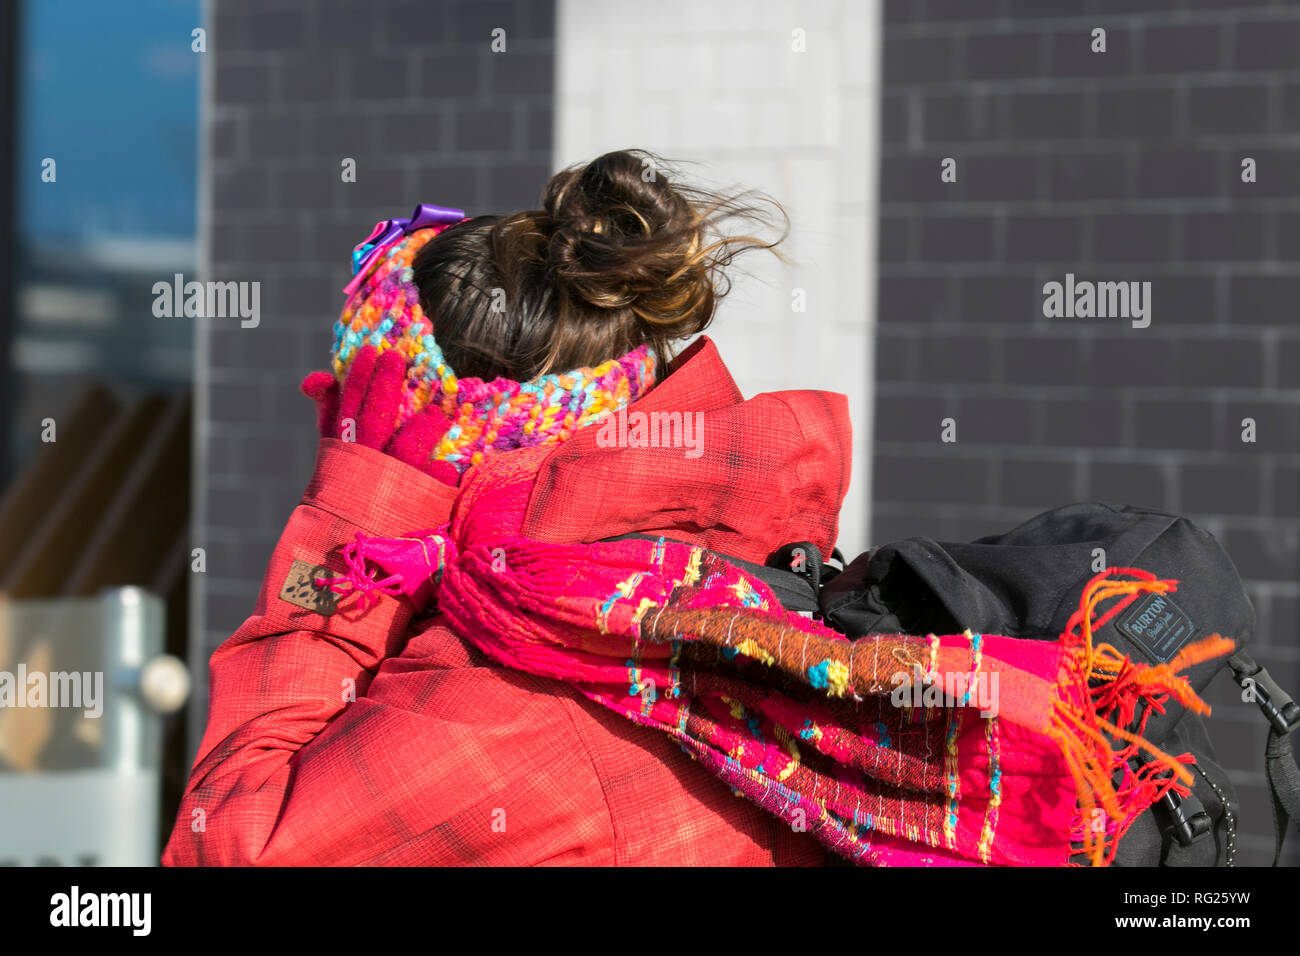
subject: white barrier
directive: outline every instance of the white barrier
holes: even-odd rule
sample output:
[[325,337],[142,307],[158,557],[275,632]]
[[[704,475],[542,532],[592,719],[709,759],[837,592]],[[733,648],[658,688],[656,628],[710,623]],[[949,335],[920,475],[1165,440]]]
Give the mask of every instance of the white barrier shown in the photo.
[[188,676],[182,662],[163,654],[164,608],[160,598],[134,587],[106,590],[99,597],[0,601],[0,865],[156,865],[158,856],[161,738],[161,714],[178,709],[189,695]]

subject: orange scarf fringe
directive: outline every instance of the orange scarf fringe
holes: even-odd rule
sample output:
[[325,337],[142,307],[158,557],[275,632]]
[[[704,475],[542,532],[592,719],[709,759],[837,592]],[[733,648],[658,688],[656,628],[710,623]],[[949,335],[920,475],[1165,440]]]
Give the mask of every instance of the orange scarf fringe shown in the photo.
[[[1091,580],[1084,591],[1079,611],[1072,617],[1063,636],[1067,650],[1066,667],[1053,702],[1047,733],[1058,745],[1075,782],[1083,836],[1083,852],[1094,867],[1112,863],[1118,843],[1134,819],[1172,788],[1184,792],[1194,781],[1183,759],[1166,754],[1137,733],[1124,729],[1143,700],[1158,708],[1168,694],[1193,713],[1210,714],[1210,709],[1178,672],[1231,651],[1235,642],[1216,633],[1183,648],[1171,661],[1157,665],[1136,664],[1109,644],[1094,645],[1093,632],[1143,593],[1166,593],[1176,590],[1177,580],[1158,580],[1148,572],[1127,568],[1111,568]],[[1136,774],[1134,783],[1121,793],[1115,781],[1116,775],[1138,750],[1146,751],[1153,761]],[[1114,598],[1123,599],[1099,618],[1096,613],[1100,604]],[[1113,580],[1116,574],[1135,576],[1139,580]],[[1170,771],[1171,777],[1158,776],[1161,769]],[[1124,719],[1106,719],[1117,711]],[[1115,739],[1129,745],[1117,749]]]

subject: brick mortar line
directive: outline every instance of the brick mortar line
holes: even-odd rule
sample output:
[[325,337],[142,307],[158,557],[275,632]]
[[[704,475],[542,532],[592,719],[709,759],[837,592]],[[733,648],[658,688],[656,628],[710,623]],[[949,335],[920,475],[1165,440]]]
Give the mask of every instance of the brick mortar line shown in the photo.
[[1184,10],[1164,11],[1160,10],[1114,13],[1068,14],[1033,16],[1004,15],[964,19],[954,16],[939,20],[928,19],[916,22],[884,22],[883,33],[886,41],[907,38],[929,38],[1033,34],[1048,35],[1104,27],[1109,35],[1115,28],[1138,29],[1150,26],[1167,27],[1214,25],[1231,28],[1240,23],[1261,22],[1300,22],[1300,10],[1285,7],[1237,8],[1229,10],[1188,11]]

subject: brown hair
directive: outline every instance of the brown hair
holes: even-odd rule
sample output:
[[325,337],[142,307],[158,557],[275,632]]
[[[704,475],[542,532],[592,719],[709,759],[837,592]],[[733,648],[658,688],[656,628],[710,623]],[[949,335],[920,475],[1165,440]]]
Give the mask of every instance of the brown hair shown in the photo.
[[[773,250],[788,235],[788,219],[778,203],[751,191],[728,195],[671,183],[665,161],[644,150],[620,150],[556,173],[542,192],[542,208],[503,216],[480,216],[447,229],[420,249],[412,266],[423,310],[433,321],[436,338],[451,368],[461,377],[532,379],[537,375],[599,364],[648,343],[662,364],[671,359],[673,344],[706,329],[730,284],[722,270],[743,250],[758,248]],[[725,221],[740,220],[768,228],[771,212],[779,215],[783,229],[772,240],[719,231]]]

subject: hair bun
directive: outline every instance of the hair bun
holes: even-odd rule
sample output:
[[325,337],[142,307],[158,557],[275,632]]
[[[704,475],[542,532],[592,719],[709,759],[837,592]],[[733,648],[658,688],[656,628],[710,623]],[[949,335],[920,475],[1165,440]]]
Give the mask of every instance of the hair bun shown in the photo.
[[639,318],[657,326],[674,326],[674,334],[689,335],[704,327],[713,311],[715,295],[713,268],[705,238],[707,211],[694,207],[688,195],[673,186],[650,154],[628,150],[606,154],[581,167],[566,170],[552,178],[542,200],[550,225],[547,263],[572,296],[599,309],[631,309]]
[[642,150],[620,150],[557,173],[543,190],[542,207],[502,216],[481,216],[451,227],[421,250],[412,270],[423,310],[433,321],[444,356],[459,375],[487,378],[502,376],[524,381],[546,372],[597,365],[647,343],[664,364],[672,358],[674,343],[705,330],[729,284],[724,267],[746,249],[775,249],[786,231],[767,241],[720,225],[724,220],[743,219],[767,231],[769,211],[785,218],[780,206],[765,196],[749,192],[727,195],[683,185],[662,159]]

